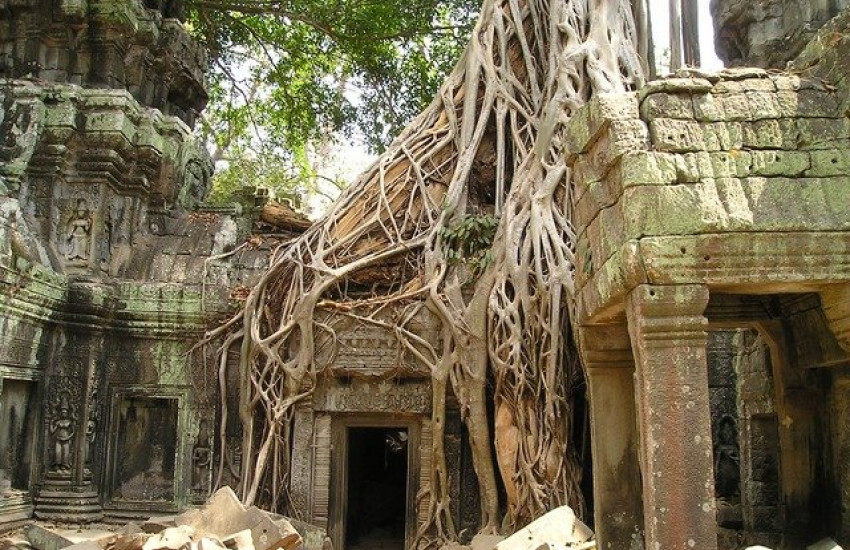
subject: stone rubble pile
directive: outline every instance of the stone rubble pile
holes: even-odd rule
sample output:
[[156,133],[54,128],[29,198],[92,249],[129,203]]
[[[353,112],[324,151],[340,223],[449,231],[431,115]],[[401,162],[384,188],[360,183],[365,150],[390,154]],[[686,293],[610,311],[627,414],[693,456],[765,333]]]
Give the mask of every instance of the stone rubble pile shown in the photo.
[[118,532],[76,543],[51,530],[36,524],[28,525],[23,532],[25,540],[0,542],[2,550],[251,550],[332,550],[332,545],[324,530],[307,524],[264,511],[254,506],[245,507],[229,487],[225,487],[214,494],[202,508],[190,510],[175,516],[153,518],[141,524],[129,523]]
[[596,544],[593,531],[577,518],[570,506],[562,506],[547,513],[508,537],[489,535],[477,535],[471,542],[469,546],[455,545],[444,546],[441,550],[596,550]]

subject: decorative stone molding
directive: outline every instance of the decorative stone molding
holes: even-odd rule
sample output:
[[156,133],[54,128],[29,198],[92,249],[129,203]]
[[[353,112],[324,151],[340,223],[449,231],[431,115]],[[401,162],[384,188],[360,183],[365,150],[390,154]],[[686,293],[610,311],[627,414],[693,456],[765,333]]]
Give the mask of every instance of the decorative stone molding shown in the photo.
[[191,126],[207,102],[204,73],[208,63],[205,51],[193,42],[178,19],[169,18],[175,10],[169,7],[164,12],[156,8],[149,9],[139,0],[64,0],[58,3],[47,0],[2,0],[0,7],[7,14],[0,23],[0,78],[29,78],[80,85],[89,88],[108,88],[128,90],[142,105],[158,109],[165,114],[175,116]]

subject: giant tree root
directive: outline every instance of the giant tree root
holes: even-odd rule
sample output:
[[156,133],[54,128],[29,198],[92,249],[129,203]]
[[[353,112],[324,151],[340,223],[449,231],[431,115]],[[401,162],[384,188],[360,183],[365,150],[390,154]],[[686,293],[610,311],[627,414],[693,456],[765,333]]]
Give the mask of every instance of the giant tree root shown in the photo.
[[[318,335],[333,335],[333,328],[317,321],[319,312],[340,311],[393,330],[401,345],[430,371],[433,391],[431,483],[419,496],[427,500],[428,521],[420,528],[417,545],[455,539],[443,438],[447,391],[453,389],[467,429],[481,496],[481,533],[511,529],[562,503],[581,511],[580,468],[570,438],[572,425],[571,389],[581,376],[569,337],[569,309],[573,288],[574,236],[570,222],[571,181],[562,134],[566,121],[595,94],[632,90],[641,78],[629,0],[486,0],[469,46],[431,105],[411,123],[389,148],[300,239],[278,254],[236,317],[209,338],[227,334],[220,364],[226,370],[227,349],[240,345],[240,413],[244,432],[241,492],[244,500],[276,508],[287,507],[293,407],[311,394],[318,371],[315,344]],[[446,232],[471,215],[496,215],[500,221],[485,264],[474,271],[451,255]],[[416,335],[407,325],[422,306],[436,316],[442,328],[438,347]],[[488,378],[495,381],[496,457],[492,456],[486,391]],[[390,308],[402,311],[391,324],[377,314]],[[496,464],[508,496],[500,508]]]

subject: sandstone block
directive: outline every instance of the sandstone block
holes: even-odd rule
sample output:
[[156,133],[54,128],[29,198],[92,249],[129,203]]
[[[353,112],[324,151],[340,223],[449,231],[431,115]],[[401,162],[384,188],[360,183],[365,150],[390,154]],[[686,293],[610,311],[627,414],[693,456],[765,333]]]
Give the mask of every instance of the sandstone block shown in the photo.
[[477,534],[469,544],[470,550],[492,550],[501,542],[506,538],[500,535],[491,535]]
[[623,188],[635,185],[664,185],[673,183],[677,181],[677,168],[676,164],[679,158],[673,155],[659,152],[637,151],[627,153],[621,157],[620,176]]
[[592,538],[593,534],[584,524],[577,519],[573,511],[567,506],[562,506],[546,514],[515,533],[495,546],[495,550],[523,550],[536,549],[547,543],[553,543],[567,545],[586,542]]
[[226,549],[230,550],[255,550],[252,535],[250,530],[244,530],[221,539],[221,542]]
[[[708,149],[703,130],[703,126],[696,122],[664,118],[649,121],[649,126],[652,143],[657,150],[671,152],[695,152]],[[714,150],[718,150],[719,146],[715,145]]]
[[[826,174],[810,174],[811,157],[807,152],[787,151],[753,151],[748,155],[750,163],[747,170],[739,169],[738,173],[729,176],[737,175],[741,177],[751,176],[783,176],[796,177],[804,174],[817,176]],[[742,168],[747,167],[738,165]]]
[[245,508],[230,487],[225,487],[216,492],[202,509],[190,511],[174,518],[177,525],[191,526],[201,536],[213,535],[220,538],[229,536],[244,530],[250,530],[254,547],[258,550],[292,550],[302,545],[302,538],[289,522],[284,519],[275,520],[257,507]]
[[72,541],[48,529],[42,527],[38,525],[33,524],[28,526],[24,529],[24,534],[35,550],[59,550],[73,545]]
[[152,517],[142,523],[141,528],[144,533],[155,534],[171,527],[175,527],[176,525],[174,516],[155,516],[157,517]]
[[806,174],[807,176],[816,177],[842,176],[850,174],[850,154],[847,150],[833,149],[828,149],[824,150],[811,151],[811,165]]
[[704,122],[713,122],[718,121],[731,120],[725,109],[725,104],[720,95],[712,94],[701,94],[692,96],[692,101],[694,117],[697,121]]
[[801,148],[806,149],[822,149],[835,147],[836,142],[850,138],[850,122],[845,118],[838,119],[828,118],[797,119],[798,139],[798,143]]
[[690,120],[694,118],[694,106],[690,95],[684,94],[676,94],[658,93],[646,96],[640,105],[640,113],[642,118],[647,119],[659,118],[659,117]]
[[650,82],[640,89],[638,96],[641,101],[648,96],[657,93],[703,93],[711,91],[713,87],[712,83],[706,78],[665,78]]
[[84,540],[67,547],[68,548],[74,550],[102,550],[105,548],[101,544],[94,540]]
[[146,540],[142,547],[142,550],[180,550],[191,545],[193,537],[195,534],[195,529],[189,526],[183,525],[176,527],[168,528],[158,534],[153,536]]

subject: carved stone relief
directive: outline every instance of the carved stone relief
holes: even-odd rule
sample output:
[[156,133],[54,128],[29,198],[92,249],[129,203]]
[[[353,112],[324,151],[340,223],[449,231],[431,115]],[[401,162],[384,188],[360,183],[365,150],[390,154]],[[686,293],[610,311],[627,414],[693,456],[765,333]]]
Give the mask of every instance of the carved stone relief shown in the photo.
[[50,467],[50,472],[60,475],[70,477],[73,465],[74,437],[76,433],[76,425],[77,415],[72,402],[72,397],[69,391],[60,391],[54,402],[54,412],[49,428],[52,445],[52,451]]
[[431,401],[430,387],[427,382],[398,384],[392,381],[373,382],[355,381],[350,384],[340,384],[334,381],[329,381],[317,389],[314,402],[316,409],[331,412],[393,412],[415,414],[425,414],[430,411]]
[[199,425],[199,429],[192,453],[192,494],[205,495],[209,492],[209,471],[212,460],[212,454],[211,441],[208,423],[206,419],[201,419]]
[[78,199],[76,207],[66,225],[65,238],[66,248],[65,255],[65,259],[72,264],[87,265],[90,255],[92,231],[92,216],[85,199]]

